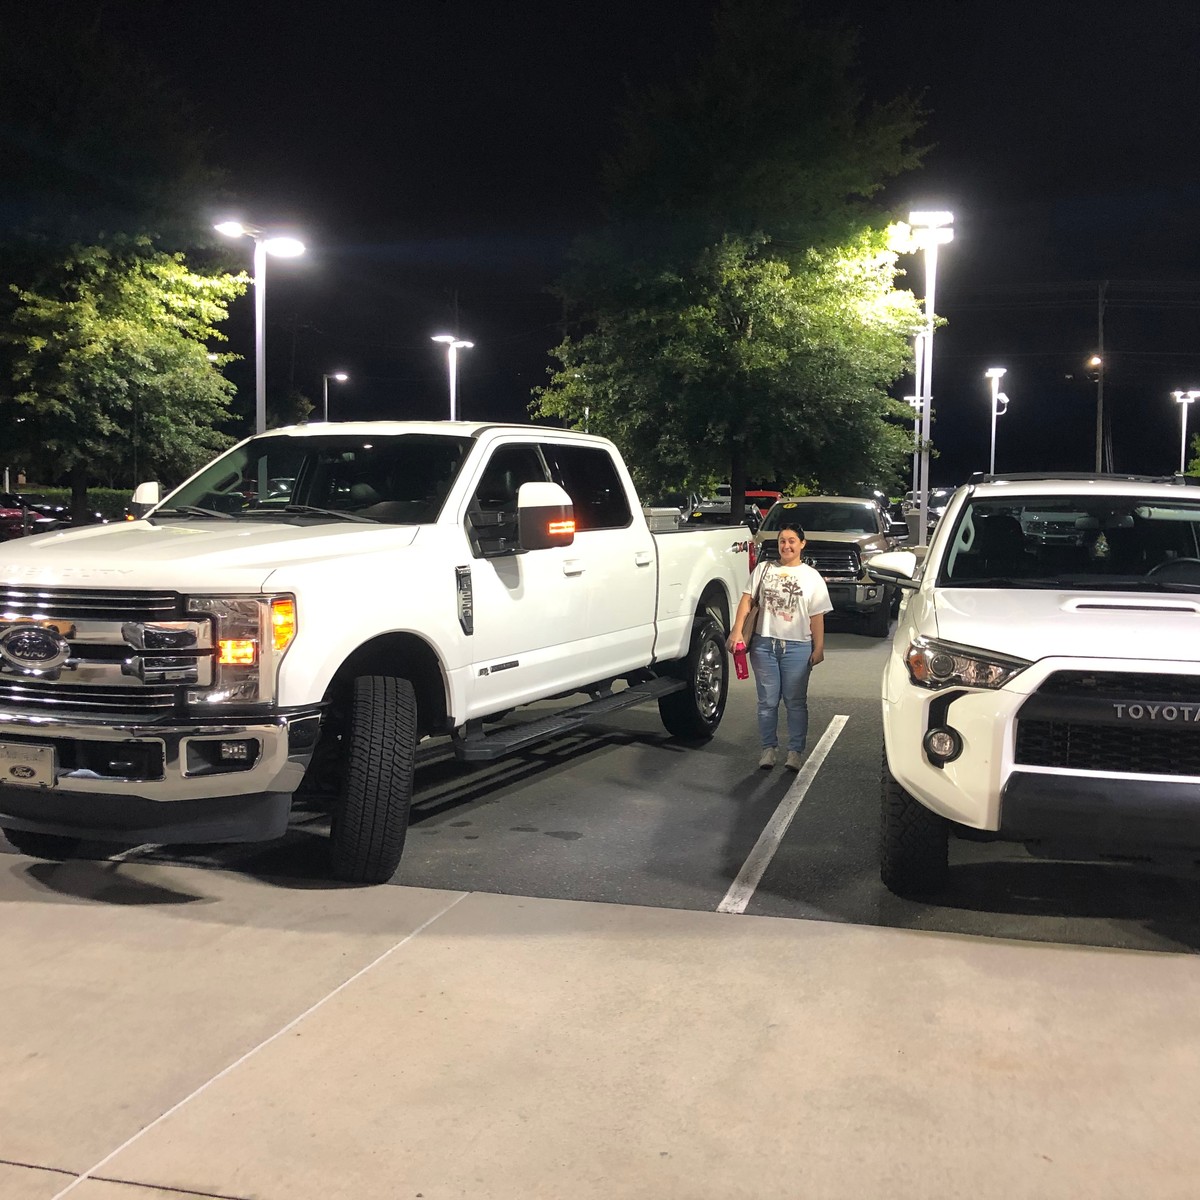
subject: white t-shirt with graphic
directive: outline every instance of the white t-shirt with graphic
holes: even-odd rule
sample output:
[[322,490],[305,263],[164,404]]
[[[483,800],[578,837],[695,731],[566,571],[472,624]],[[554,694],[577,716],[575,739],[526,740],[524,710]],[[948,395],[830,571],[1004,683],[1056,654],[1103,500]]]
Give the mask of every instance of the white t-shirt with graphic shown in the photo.
[[811,618],[833,610],[824,580],[814,568],[802,563],[790,567],[772,562],[758,564],[745,590],[753,597],[757,594],[761,605],[761,616],[757,629],[743,631],[748,635],[752,632],[768,638],[811,642]]

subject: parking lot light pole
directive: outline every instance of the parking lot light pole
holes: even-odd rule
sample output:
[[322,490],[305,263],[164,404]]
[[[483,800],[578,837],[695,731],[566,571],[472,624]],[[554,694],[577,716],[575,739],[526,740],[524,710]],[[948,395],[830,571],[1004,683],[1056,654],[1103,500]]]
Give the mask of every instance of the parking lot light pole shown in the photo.
[[1006,368],[998,367],[988,368],[984,377],[991,382],[991,443],[989,463],[989,475],[995,475],[995,454],[997,419],[1006,412],[1009,402],[1009,398],[999,390],[1000,380],[1006,373]]
[[256,381],[255,434],[262,434],[266,427],[265,298],[266,286],[266,255],[281,257],[296,257],[306,252],[304,243],[291,236],[269,236],[261,228],[244,224],[238,221],[226,221],[214,225],[215,230],[229,237],[250,237],[254,243],[253,270],[253,283],[255,302],[255,377]]
[[1179,474],[1183,475],[1186,471],[1187,427],[1188,406],[1200,397],[1200,390],[1180,391],[1172,392],[1174,400],[1180,404],[1181,420],[1181,445]]
[[345,382],[350,378],[346,372],[323,373],[323,421],[327,423],[329,419],[328,383],[331,378],[339,382]]
[[449,384],[449,420],[457,420],[456,384],[457,372],[457,350],[473,348],[474,343],[457,338],[454,334],[433,335],[431,340],[447,345],[447,353]]
[[938,247],[953,241],[953,214],[947,211],[913,211],[908,218],[914,247],[923,251],[926,283],[924,301],[925,329],[917,340],[917,393],[919,401],[920,430],[917,449],[919,461],[919,515],[918,546],[927,546],[930,479],[930,458],[933,344],[936,316],[936,283]]

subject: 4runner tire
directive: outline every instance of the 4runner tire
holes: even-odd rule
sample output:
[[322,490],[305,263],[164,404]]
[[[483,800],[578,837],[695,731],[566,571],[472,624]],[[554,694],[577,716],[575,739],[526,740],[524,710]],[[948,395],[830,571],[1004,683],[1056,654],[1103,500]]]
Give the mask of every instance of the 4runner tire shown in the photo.
[[33,857],[50,860],[61,860],[70,858],[76,853],[81,843],[81,839],[73,837],[32,831],[4,828],[3,834],[13,847],[22,853]]
[[355,679],[344,744],[343,777],[331,824],[331,865],[335,879],[363,883],[386,883],[399,867],[407,830],[412,796],[417,724],[417,706],[413,685],[406,679],[387,676],[366,676]]
[[883,883],[892,892],[901,896],[913,896],[931,893],[945,887],[948,873],[949,821],[923,806],[900,786],[889,770],[885,751],[883,756],[881,778],[881,835],[880,872]]
[[715,734],[723,715],[728,691],[728,663],[724,631],[719,621],[709,613],[705,613],[695,622],[688,654],[669,668],[670,673],[685,680],[687,687],[658,699],[660,716],[667,731],[677,737],[692,740],[708,740]]

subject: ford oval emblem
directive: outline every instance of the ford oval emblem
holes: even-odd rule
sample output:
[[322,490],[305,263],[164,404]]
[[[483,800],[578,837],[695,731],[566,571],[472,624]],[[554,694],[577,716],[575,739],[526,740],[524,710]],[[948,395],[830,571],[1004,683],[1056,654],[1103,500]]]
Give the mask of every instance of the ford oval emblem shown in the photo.
[[30,625],[9,626],[0,635],[0,660],[25,673],[41,673],[51,671],[65,663],[70,655],[70,644],[53,629]]
[[12,777],[19,779],[26,780],[34,778],[36,774],[35,770],[31,767],[19,764],[11,767],[9,772]]

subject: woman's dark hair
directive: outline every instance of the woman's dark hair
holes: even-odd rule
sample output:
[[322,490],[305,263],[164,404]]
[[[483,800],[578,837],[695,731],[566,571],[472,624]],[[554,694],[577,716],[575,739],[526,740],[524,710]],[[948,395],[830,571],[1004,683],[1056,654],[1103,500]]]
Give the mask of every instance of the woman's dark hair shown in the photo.
[[777,532],[777,537],[786,531],[794,532],[801,541],[806,540],[806,536],[802,528],[796,521],[785,520]]

